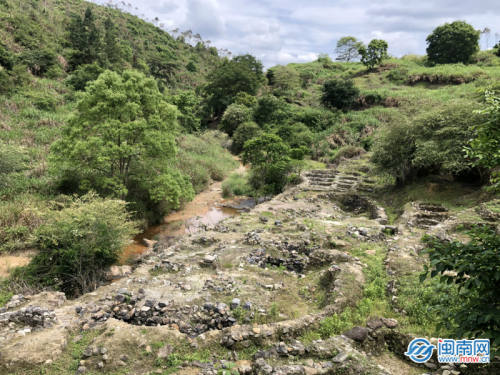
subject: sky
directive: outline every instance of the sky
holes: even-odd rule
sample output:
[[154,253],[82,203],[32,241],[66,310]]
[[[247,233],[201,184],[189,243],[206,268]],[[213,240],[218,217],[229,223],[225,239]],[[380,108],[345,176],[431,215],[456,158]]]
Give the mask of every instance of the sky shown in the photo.
[[[235,55],[249,53],[259,58],[266,67],[293,62],[305,62],[315,60],[319,54],[328,54],[335,59],[335,44],[341,36],[351,35],[366,43],[375,38],[384,39],[389,43],[389,53],[397,57],[407,54],[425,54],[426,37],[436,26],[456,20],[464,20],[481,30],[487,27],[492,30],[488,39],[483,35],[480,43],[481,49],[491,48],[496,40],[500,40],[500,0],[320,0],[136,0],[125,0],[126,5],[130,3],[132,12],[151,20],[157,17],[169,31],[175,28],[201,34],[204,40],[210,40],[214,46],[230,50]],[[94,0],[103,4],[104,0]],[[122,1],[113,0],[114,4]]]

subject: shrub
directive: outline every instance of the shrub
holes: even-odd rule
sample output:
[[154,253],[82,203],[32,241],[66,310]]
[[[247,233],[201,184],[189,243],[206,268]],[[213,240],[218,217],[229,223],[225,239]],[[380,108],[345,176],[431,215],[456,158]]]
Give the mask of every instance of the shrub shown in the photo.
[[256,191],[267,194],[271,193],[276,194],[281,192],[287,183],[287,176],[291,168],[289,155],[290,151],[288,146],[284,143],[280,137],[274,134],[265,133],[245,143],[243,151],[243,162],[252,164],[250,182]]
[[130,216],[127,212],[125,202],[117,200],[106,200],[91,193],[73,201],[69,206],[60,210],[51,211],[46,214],[45,221],[34,233],[35,245],[39,252],[33,259],[29,265],[18,270],[14,273],[14,277],[20,277],[33,284],[54,287],[65,292],[70,296],[76,296],[94,289],[98,286],[106,269],[117,261],[123,248],[136,232],[135,226],[130,220]]
[[456,241],[452,242],[434,237],[425,236],[424,241],[426,245],[424,252],[428,254],[431,267],[426,267],[421,279],[426,277],[429,272],[431,277],[439,276],[442,283],[454,283],[458,285],[460,296],[460,306],[458,311],[451,311],[445,306],[441,304],[441,313],[456,323],[456,334],[460,337],[482,337],[491,339],[492,353],[500,351],[500,328],[498,324],[500,320],[500,302],[498,298],[498,284],[500,280],[500,236],[493,228],[476,226],[467,233],[472,241],[465,243]]
[[344,80],[334,79],[324,83],[323,88],[323,94],[321,99],[323,104],[327,107],[331,108],[335,108],[346,111],[354,106],[356,100],[359,96],[359,89],[356,88],[352,80]]
[[257,123],[262,126],[266,124],[280,124],[287,121],[291,115],[291,110],[289,105],[282,99],[280,99],[272,95],[267,95],[259,98],[257,107],[254,112],[254,118]]
[[284,141],[292,148],[298,148],[305,147],[306,149],[310,147],[313,141],[313,134],[309,128],[305,125],[301,123],[295,123],[293,124],[288,124],[282,125],[277,128],[276,132],[280,137]]
[[431,63],[441,64],[452,63],[468,63],[473,55],[479,50],[479,40],[480,32],[476,30],[470,25],[463,21],[456,21],[454,22],[445,24],[436,28],[427,38],[427,52],[428,58]]
[[75,90],[80,91],[84,90],[88,82],[95,81],[104,70],[98,63],[94,63],[92,64],[87,64],[79,66],[69,77],[67,80],[68,84],[74,88]]
[[234,132],[242,123],[247,122],[251,120],[251,110],[244,105],[236,104],[231,104],[226,110],[223,115],[220,127],[224,131],[230,136],[232,136]]
[[310,129],[315,132],[322,131],[332,127],[338,123],[339,119],[339,115],[328,110],[318,108],[314,108],[308,107],[309,108],[304,108],[297,111],[293,114],[293,120],[304,124]]
[[401,84],[406,82],[408,78],[408,74],[409,72],[408,68],[403,67],[399,67],[389,71],[387,74],[387,77],[390,81]]
[[20,56],[20,60],[24,65],[25,63],[33,74],[39,76],[43,76],[51,67],[57,63],[56,54],[52,51],[44,49],[35,49],[26,51]]
[[331,163],[339,163],[341,160],[346,159],[350,159],[361,155],[365,153],[364,149],[360,147],[349,145],[350,146],[346,146],[339,148],[335,154],[335,156],[331,159]]
[[472,136],[472,127],[478,122],[478,116],[473,113],[474,107],[469,103],[455,102],[421,115],[411,122],[404,118],[394,119],[382,129],[376,136],[374,144],[374,153],[372,159],[374,163],[394,176],[398,183],[403,183],[408,178],[419,174],[438,173],[451,174],[456,176],[467,172],[472,168],[470,159],[468,159],[464,149]]
[[238,126],[238,127],[234,133],[233,137],[233,141],[231,147],[232,153],[238,154],[242,152],[245,142],[258,136],[263,130],[254,122],[246,122]]

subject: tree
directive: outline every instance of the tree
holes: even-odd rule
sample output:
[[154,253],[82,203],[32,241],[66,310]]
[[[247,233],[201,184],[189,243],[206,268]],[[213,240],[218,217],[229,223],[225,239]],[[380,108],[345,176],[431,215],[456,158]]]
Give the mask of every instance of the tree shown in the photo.
[[344,61],[348,62],[356,59],[360,57],[359,49],[362,43],[358,41],[355,37],[350,36],[346,36],[341,38],[337,41],[335,53],[337,54],[336,60],[340,61]]
[[495,54],[500,57],[500,42],[498,42],[493,48]]
[[388,45],[386,41],[378,39],[373,39],[366,48],[362,43],[358,47],[358,51],[361,56],[361,62],[371,70],[376,66],[381,64],[383,60],[388,57],[387,51],[388,49]]
[[110,17],[108,16],[105,21],[104,26],[105,31],[103,47],[106,58],[108,65],[113,66],[119,65],[122,60],[122,50],[117,42],[118,38],[118,31],[115,25]]
[[322,89],[323,93],[321,99],[324,106],[331,108],[336,108],[344,111],[353,107],[360,93],[358,87],[357,89],[352,80],[340,79],[333,79],[325,82]]
[[281,192],[287,183],[287,178],[288,174],[291,169],[291,163],[289,155],[290,149],[282,140],[278,135],[267,133],[263,134],[246,142],[243,148],[243,159],[244,163],[250,163],[252,167],[250,182],[255,190],[265,193],[271,193],[276,194]]
[[252,114],[250,109],[244,105],[233,103],[226,110],[222,118],[221,125],[221,129],[226,132],[230,136],[232,136],[234,132],[238,127],[242,123],[250,121],[252,117]]
[[178,208],[181,202],[192,198],[194,193],[188,180],[173,167],[176,153],[175,138],[177,131],[177,109],[163,99],[154,79],[148,78],[136,71],[126,71],[121,75],[115,72],[105,71],[97,80],[89,84],[77,103],[77,113],[63,130],[61,139],[53,145],[52,158],[56,171],[65,171],[64,179],[68,176],[78,176],[78,190],[94,189],[103,194],[146,204],[161,204],[166,207],[163,211],[174,208]]
[[486,226],[477,226],[467,232],[471,240],[465,243],[454,241],[443,240],[436,237],[424,237],[426,248],[423,253],[428,253],[431,267],[426,266],[421,278],[422,282],[430,271],[430,277],[439,277],[441,283],[457,283],[460,293],[460,309],[450,313],[446,305],[441,308],[443,314],[448,315],[445,320],[452,320],[456,326],[455,332],[458,337],[482,337],[491,339],[493,355],[500,350],[500,301],[498,297],[498,286],[500,282],[500,237],[493,228]]
[[235,154],[239,154],[242,152],[244,144],[249,140],[256,137],[262,133],[262,129],[255,122],[250,121],[240,124],[234,133],[232,139],[233,141],[231,147],[231,151]]
[[485,96],[487,107],[477,112],[483,117],[474,128],[475,136],[471,143],[470,148],[467,149],[469,156],[475,160],[474,163],[478,166],[486,168],[492,171],[491,181],[493,189],[500,190],[500,101],[500,97],[492,91],[486,91]]
[[243,92],[252,95],[256,95],[258,89],[264,81],[264,76],[262,70],[262,64],[252,56],[248,55],[238,56],[231,60],[226,60],[209,74],[208,79],[208,83],[205,88],[205,92],[207,96],[207,105],[215,118],[220,117],[228,106],[233,103],[238,93]]
[[87,7],[83,19],[79,15],[74,15],[69,27],[69,41],[72,51],[69,63],[73,69],[83,64],[90,64],[98,59],[101,45],[100,37],[100,33],[95,23],[95,18],[90,7]]
[[285,94],[289,91],[293,90],[300,87],[300,78],[299,74],[295,68],[287,66],[282,66],[278,65],[278,66],[268,70],[268,78],[270,85],[272,85],[274,90],[273,90],[276,95],[281,95]]
[[434,29],[434,30],[427,38],[427,53],[429,62],[437,64],[456,63],[468,63],[473,55],[479,50],[479,42],[480,32],[476,30],[470,25],[463,21],[456,21],[451,23],[447,23]]

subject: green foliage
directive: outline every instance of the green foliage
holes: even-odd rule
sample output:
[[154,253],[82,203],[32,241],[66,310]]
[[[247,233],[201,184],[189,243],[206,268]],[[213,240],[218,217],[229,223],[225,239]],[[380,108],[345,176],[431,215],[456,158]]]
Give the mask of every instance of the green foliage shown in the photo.
[[376,66],[381,64],[383,60],[388,58],[387,52],[388,48],[388,45],[386,41],[378,39],[373,39],[366,48],[362,43],[358,48],[358,51],[361,56],[361,62],[367,67],[371,70]]
[[104,70],[99,64],[94,62],[95,63],[81,65],[69,76],[67,80],[68,84],[72,87],[77,91],[83,91],[88,83],[97,79]]
[[478,44],[480,32],[476,30],[470,25],[463,21],[456,21],[454,22],[445,24],[436,28],[426,39],[428,44],[427,51],[429,62],[438,64],[455,63],[468,63],[473,55],[480,49]]
[[492,91],[485,91],[486,108],[477,112],[483,117],[474,128],[475,136],[471,143],[468,152],[469,156],[473,158],[475,165],[486,168],[492,171],[491,181],[493,189],[500,190],[500,172],[497,170],[500,165],[500,96]]
[[185,90],[180,92],[173,96],[171,100],[172,104],[176,105],[180,113],[178,116],[178,121],[184,130],[188,132],[194,132],[199,130],[201,122],[201,116],[200,112],[201,104],[201,99],[194,91],[190,90]]
[[256,137],[262,133],[262,129],[255,122],[250,121],[240,124],[234,133],[232,139],[231,151],[236,154],[240,154],[243,150],[243,146],[247,141]]
[[464,150],[472,135],[472,128],[477,121],[478,116],[473,113],[473,107],[469,103],[455,102],[421,115],[411,122],[403,117],[396,119],[382,128],[375,138],[374,150],[372,161],[380,167],[394,176],[399,183],[403,183],[410,177],[414,176],[418,173],[447,173],[458,175],[471,169],[471,164]]
[[288,120],[291,114],[291,109],[289,105],[282,99],[272,95],[267,95],[259,98],[257,107],[254,112],[254,118],[257,123],[262,126],[266,124],[279,124]]
[[25,151],[19,147],[18,147],[0,142],[0,198],[6,199],[15,196],[19,191],[18,187],[26,183],[26,178],[23,172],[28,169],[28,159]]
[[12,69],[14,65],[14,57],[11,53],[4,45],[0,43],[0,66],[4,67],[7,70],[12,70]]
[[218,117],[223,114],[226,108],[233,103],[238,93],[243,92],[252,95],[256,94],[264,79],[262,64],[251,55],[243,55],[225,61],[211,72],[208,77],[208,83],[205,88],[205,92],[207,96],[207,103],[208,107],[214,116]]
[[238,104],[243,105],[249,108],[255,108],[257,105],[257,98],[245,92],[240,92],[236,95],[235,100],[235,104]]
[[49,211],[46,215],[44,224],[37,228],[34,234],[36,247],[39,251],[28,266],[18,269],[14,274],[14,278],[19,277],[33,284],[55,287],[72,296],[94,290],[102,279],[105,269],[116,262],[123,248],[136,232],[135,228],[126,209],[126,203],[118,200],[108,200],[101,198],[94,194],[88,194],[79,199],[75,199],[69,206],[60,210]]
[[465,243],[444,241],[438,238],[428,236],[423,239],[426,245],[425,253],[429,255],[430,268],[426,267],[421,279],[425,279],[430,270],[430,277],[439,276],[441,283],[455,283],[458,287],[460,295],[460,306],[458,311],[449,311],[444,305],[441,311],[448,319],[452,319],[456,324],[456,334],[460,337],[480,337],[489,338],[492,342],[492,351],[498,351],[500,347],[500,302],[498,298],[498,285],[500,281],[500,235],[492,228],[485,226],[477,226],[468,232],[472,241]]
[[223,191],[223,195],[226,199],[228,197],[239,196],[248,196],[252,194],[252,189],[249,183],[247,176],[237,173],[232,173],[228,178],[228,179],[223,182],[222,187]]
[[326,107],[339,109],[345,111],[353,107],[356,101],[359,96],[359,89],[355,87],[353,80],[342,80],[334,79],[328,81],[324,83],[323,88],[322,102]]
[[246,122],[251,121],[252,117],[251,110],[247,107],[243,105],[233,103],[226,109],[222,118],[220,126],[222,130],[226,132],[230,136],[232,136],[236,129],[242,124]]
[[260,136],[246,142],[243,148],[243,159],[244,163],[250,163],[252,167],[250,182],[255,190],[265,193],[271,193],[276,194],[281,192],[287,183],[287,176],[291,168],[291,165],[289,156],[290,150],[280,137],[274,134],[265,133]]
[[329,110],[318,108],[307,107],[305,108],[301,108],[297,110],[293,113],[293,120],[304,124],[310,129],[314,132],[319,132],[327,129],[332,127],[339,122],[339,115]]
[[313,141],[313,134],[311,130],[304,124],[300,123],[295,123],[291,125],[287,124],[279,126],[276,130],[276,134],[293,149],[298,149],[302,147],[309,149]]
[[287,66],[283,66],[279,65],[268,70],[267,74],[269,83],[273,88],[273,93],[278,96],[283,96],[292,91],[297,89],[300,85],[300,77],[298,72],[293,67]]
[[119,39],[118,34],[118,30],[112,19],[108,16],[105,21],[104,26],[105,31],[103,43],[103,50],[105,57],[106,65],[113,67],[119,67],[122,62],[123,52],[118,42]]
[[78,112],[63,129],[62,138],[55,143],[52,149],[53,168],[65,179],[78,177],[78,190],[95,189],[104,194],[138,202],[146,202],[149,206],[159,202],[166,206],[164,210],[178,208],[182,202],[192,198],[193,191],[187,178],[172,167],[176,152],[175,142],[177,110],[163,99],[154,80],[136,71],[126,71],[121,75],[107,70],[95,81],[88,85],[85,92],[81,94],[77,107]]
[[35,50],[28,50],[21,54],[20,61],[24,64],[30,69],[31,73],[38,76],[42,76],[46,74],[52,66],[56,64],[56,56],[54,52],[46,49],[37,49]]
[[341,37],[337,42],[335,51],[337,56],[336,61],[342,61],[349,62],[356,59],[360,57],[359,50],[362,44],[362,43],[358,41],[355,37],[350,36]]
[[[79,65],[86,64],[91,64],[98,59],[101,47],[100,32],[95,23],[95,17],[90,6],[86,10],[83,18],[78,15],[74,15],[69,26],[69,33],[68,40],[72,51],[70,59],[70,64],[72,69],[76,69]],[[111,38],[113,35],[109,33],[108,38]],[[108,39],[107,42],[111,42]]]

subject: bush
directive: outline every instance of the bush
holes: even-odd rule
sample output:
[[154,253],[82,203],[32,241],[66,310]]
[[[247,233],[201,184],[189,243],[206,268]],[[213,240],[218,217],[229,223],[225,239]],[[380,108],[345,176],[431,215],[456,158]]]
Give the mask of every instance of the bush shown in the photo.
[[22,278],[29,283],[56,288],[66,293],[70,296],[77,296],[95,289],[100,283],[107,268],[117,262],[123,248],[136,232],[135,226],[130,220],[130,216],[127,212],[125,202],[117,200],[106,200],[91,193],[73,201],[69,206],[60,210],[51,211],[46,214],[45,221],[34,233],[35,246],[39,252],[32,260],[29,265],[17,270],[12,276]]
[[308,107],[297,111],[293,115],[293,120],[304,124],[310,129],[314,132],[319,132],[327,129],[332,127],[338,123],[339,119],[339,115],[328,110],[316,108],[312,108]]
[[20,61],[28,66],[33,75],[42,76],[54,65],[57,63],[56,54],[52,51],[44,49],[34,49],[25,51],[20,57]]
[[243,162],[251,164],[252,168],[250,182],[254,189],[260,193],[269,194],[276,194],[281,192],[287,183],[287,176],[291,169],[291,164],[289,156],[290,152],[289,146],[285,144],[280,137],[274,134],[265,133],[245,143],[243,151]]
[[323,88],[323,94],[321,99],[323,104],[327,107],[331,108],[335,108],[346,111],[354,106],[359,95],[359,89],[356,88],[352,80],[342,80],[334,79],[324,83]]
[[266,124],[280,124],[287,121],[291,115],[291,110],[289,105],[282,99],[280,99],[272,95],[267,95],[259,98],[257,107],[254,113],[254,118],[257,123],[262,126]]
[[237,173],[232,173],[228,178],[228,179],[224,181],[222,185],[223,195],[226,198],[236,196],[248,196],[252,194],[252,189],[249,183],[247,176]]
[[360,147],[349,145],[350,146],[346,146],[339,148],[330,162],[333,163],[339,163],[341,160],[346,159],[350,159],[361,155],[365,153],[364,149]]
[[436,28],[427,38],[427,53],[429,62],[437,64],[458,63],[469,63],[472,57],[479,49],[479,43],[480,32],[476,30],[470,25],[463,21],[457,21],[445,24]]
[[233,137],[233,141],[231,147],[232,152],[236,154],[240,154],[242,152],[245,142],[258,136],[263,130],[254,122],[250,122],[246,122],[238,126],[238,127],[234,133]]
[[498,298],[498,285],[500,281],[500,237],[494,228],[477,226],[468,232],[471,241],[466,243],[456,242],[451,242],[434,237],[425,236],[424,241],[426,245],[424,252],[428,254],[431,267],[426,267],[422,279],[426,277],[429,272],[431,277],[439,276],[440,282],[449,284],[454,283],[458,286],[460,294],[460,306],[458,311],[450,311],[446,305],[441,305],[441,314],[456,323],[456,336],[461,337],[481,337],[490,339],[493,353],[500,350],[500,302]]
[[92,64],[87,64],[79,66],[69,77],[66,82],[76,90],[80,91],[84,90],[88,82],[95,81],[104,70],[98,63],[94,63]]
[[468,171],[473,167],[464,150],[472,136],[472,128],[478,121],[478,115],[473,113],[474,107],[469,103],[455,102],[426,113],[417,118],[411,122],[404,118],[394,119],[377,134],[374,143],[374,153],[372,159],[374,163],[394,176],[399,184],[403,183],[409,178],[421,174],[435,173],[450,174],[457,176]]
[[226,110],[223,115],[220,127],[224,131],[230,136],[232,136],[234,132],[242,123],[246,122],[251,121],[252,114],[250,109],[243,105],[237,104],[231,104]]

